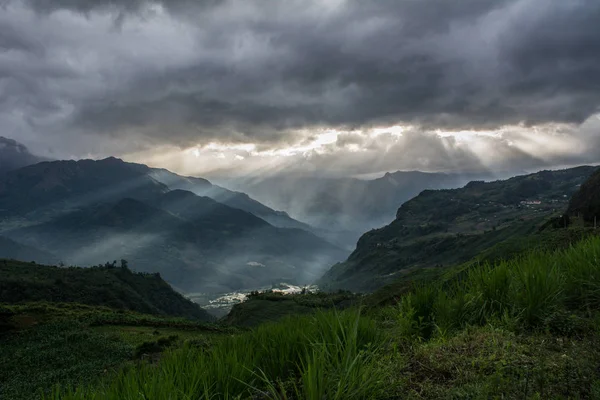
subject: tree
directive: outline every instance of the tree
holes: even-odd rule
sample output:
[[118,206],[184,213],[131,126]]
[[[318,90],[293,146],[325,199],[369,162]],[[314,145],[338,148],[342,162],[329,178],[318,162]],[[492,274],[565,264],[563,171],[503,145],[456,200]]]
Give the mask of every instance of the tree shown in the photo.
[[121,268],[126,269],[128,269],[128,261],[124,259],[121,259]]

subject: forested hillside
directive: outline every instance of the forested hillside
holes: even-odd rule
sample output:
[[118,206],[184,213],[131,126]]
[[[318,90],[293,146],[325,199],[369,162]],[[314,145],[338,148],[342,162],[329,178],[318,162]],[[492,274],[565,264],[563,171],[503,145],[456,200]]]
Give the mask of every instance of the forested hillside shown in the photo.
[[198,306],[175,291],[157,274],[134,273],[127,266],[127,261],[87,268],[46,266],[4,259],[0,261],[0,303],[21,304],[31,302],[61,302],[110,307],[110,308],[164,316],[181,317],[211,322],[212,317]]

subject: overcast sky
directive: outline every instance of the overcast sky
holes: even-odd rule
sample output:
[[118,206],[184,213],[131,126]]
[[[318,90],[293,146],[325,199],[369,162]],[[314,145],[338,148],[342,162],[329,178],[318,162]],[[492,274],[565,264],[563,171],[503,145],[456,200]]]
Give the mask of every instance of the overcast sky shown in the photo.
[[405,169],[434,171],[527,170],[600,161],[600,0],[162,0],[0,0],[0,135],[16,139],[40,155],[58,158],[103,157],[113,155],[208,178],[282,171],[305,171],[344,176]]

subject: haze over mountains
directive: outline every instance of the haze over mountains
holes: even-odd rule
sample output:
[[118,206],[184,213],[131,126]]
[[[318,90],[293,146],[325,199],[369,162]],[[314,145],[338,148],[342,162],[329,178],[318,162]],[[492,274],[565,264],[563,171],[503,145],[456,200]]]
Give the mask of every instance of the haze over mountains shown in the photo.
[[293,219],[285,212],[280,211],[276,211],[253,199],[245,193],[232,191],[211,183],[206,179],[194,177],[184,177],[171,172],[165,169],[151,169],[150,176],[172,189],[180,189],[190,191],[200,196],[204,196],[209,197],[221,203],[250,212],[275,226],[294,228],[299,228],[309,230],[309,226]]
[[[69,264],[87,266],[125,258],[135,270],[160,273],[169,282],[182,291],[219,293],[257,288],[284,281],[296,284],[317,282],[326,289],[371,290],[395,278],[399,272],[464,261],[520,231],[523,221],[531,219],[538,221],[567,206],[567,200],[592,172],[592,167],[540,173],[508,180],[482,183],[483,175],[428,173],[415,171],[388,173],[381,178],[366,180],[350,178],[272,177],[238,184],[259,200],[303,218],[299,221],[256,200],[245,193],[226,189],[202,178],[181,176],[170,171],[116,159],[41,162],[12,140],[11,144],[12,166],[31,165],[6,169],[0,176],[0,256],[49,263],[63,262]],[[532,200],[544,202],[532,209],[519,203]],[[469,250],[456,251],[470,241]]]
[[600,0],[0,0],[0,400],[135,400],[302,399],[306,400],[547,399],[600,399]]
[[491,174],[426,173],[417,171],[398,171],[393,173],[387,173],[377,179],[335,178],[321,178],[314,176],[303,176],[287,175],[263,178],[248,179],[239,183],[239,187],[261,202],[286,211],[315,227],[321,229],[324,234],[331,231],[344,232],[339,240],[346,240],[346,244],[353,248],[357,240],[365,231],[385,225],[393,218],[398,207],[403,203],[426,189],[435,189],[458,188],[475,179],[489,179]]
[[[144,165],[126,163],[114,157],[98,161],[88,160],[45,162],[6,172],[0,178],[0,235],[7,237],[5,255],[10,243],[37,249],[44,254],[48,253],[68,264],[87,265],[125,258],[134,269],[160,273],[173,285],[187,291],[222,291],[259,287],[280,280],[302,283],[313,282],[332,262],[345,258],[345,252],[311,233],[297,228],[278,228],[241,207],[248,207],[257,213],[289,225],[304,225],[266,207],[244,195],[213,186],[208,181],[180,177],[163,170],[154,170]],[[236,208],[176,187],[185,187],[199,193],[209,193],[241,208]],[[169,179],[175,190],[156,180],[154,176]]]

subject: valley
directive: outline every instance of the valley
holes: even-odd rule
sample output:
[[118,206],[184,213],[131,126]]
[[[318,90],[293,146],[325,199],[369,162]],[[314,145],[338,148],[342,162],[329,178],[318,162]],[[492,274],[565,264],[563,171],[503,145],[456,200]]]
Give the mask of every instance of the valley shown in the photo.
[[242,190],[246,191],[261,201],[287,211],[320,230],[323,236],[352,250],[360,236],[366,231],[386,225],[393,217],[398,207],[403,203],[426,189],[447,189],[460,187],[472,180],[490,178],[490,174],[463,174],[425,173],[417,171],[399,171],[386,174],[376,179],[336,178],[301,176],[293,176],[248,178],[236,184]]
[[600,400],[600,0],[519,0],[0,0],[0,400]]
[[599,168],[586,166],[534,173],[497,181],[472,181],[456,189],[426,189],[400,205],[390,225],[363,233],[352,253],[324,239],[324,230],[293,219],[285,212],[275,211],[241,192],[230,191],[207,181],[112,159],[44,162],[0,174],[0,363],[0,397],[21,400],[136,399],[141,392],[149,399],[222,399],[360,399],[485,398],[498,394],[507,398],[595,398],[600,389],[598,341],[600,337],[598,303],[600,242],[594,224],[598,208]]

